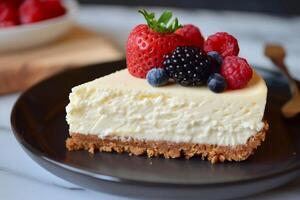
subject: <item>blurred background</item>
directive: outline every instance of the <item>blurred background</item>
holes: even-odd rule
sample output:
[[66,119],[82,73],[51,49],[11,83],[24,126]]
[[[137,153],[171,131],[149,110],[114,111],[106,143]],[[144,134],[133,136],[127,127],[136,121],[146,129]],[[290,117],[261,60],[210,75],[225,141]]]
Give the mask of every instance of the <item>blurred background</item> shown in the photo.
[[[229,0],[225,1],[217,0],[202,1],[190,0],[146,0],[142,1],[134,0],[51,0],[0,0],[0,67],[0,83],[0,94],[4,94],[23,90],[42,79],[65,68],[81,66],[124,58],[126,41],[131,29],[137,25],[146,22],[136,10],[144,8],[159,15],[165,10],[171,10],[182,24],[193,24],[199,27],[202,33],[206,37],[217,32],[227,32],[233,35],[238,39],[240,48],[240,56],[245,57],[251,65],[276,70],[273,65],[264,55],[264,48],[266,43],[274,43],[283,45],[287,52],[286,62],[295,78],[300,79],[299,57],[300,49],[300,1],[294,0],[257,0],[247,1]],[[17,2],[13,12],[20,14],[15,22],[1,22],[1,2]],[[36,7],[41,13],[33,14],[32,7]],[[53,2],[43,6],[36,2]],[[52,3],[59,2],[63,8],[57,9],[57,3]],[[12,27],[3,27],[8,25]]]
[[203,0],[142,0],[144,1],[138,0],[126,0],[128,1],[120,0],[80,0],[79,2],[83,4],[97,4],[116,5],[139,6],[154,6],[173,7],[193,9],[200,9],[225,10],[259,12],[280,15],[295,15],[300,14],[300,2],[297,0],[253,0],[249,1],[229,0],[224,1],[220,0],[211,0],[207,1]]
[[[224,1],[220,0],[199,1],[193,0],[165,0],[161,1],[157,0],[143,0],[145,1],[131,0],[124,1],[120,0],[81,0],[82,6],[81,15],[79,22],[86,25],[88,20],[92,26],[89,27],[110,36],[118,44],[121,49],[124,48],[128,34],[133,27],[139,23],[144,23],[143,18],[135,11],[140,8],[149,8],[149,10],[159,13],[166,9],[173,11],[174,15],[178,17],[181,23],[191,23],[197,25],[206,37],[218,31],[226,31],[232,34],[238,38],[241,49],[241,55],[247,58],[253,65],[265,67],[269,69],[274,69],[268,59],[263,54],[265,44],[270,42],[281,44],[288,50],[287,62],[292,72],[296,78],[300,79],[300,70],[296,66],[298,61],[300,38],[298,36],[300,33],[300,1],[294,0],[254,0],[250,1],[228,0]],[[95,16],[95,21],[85,17],[89,14]],[[96,8],[91,8],[93,4]]]

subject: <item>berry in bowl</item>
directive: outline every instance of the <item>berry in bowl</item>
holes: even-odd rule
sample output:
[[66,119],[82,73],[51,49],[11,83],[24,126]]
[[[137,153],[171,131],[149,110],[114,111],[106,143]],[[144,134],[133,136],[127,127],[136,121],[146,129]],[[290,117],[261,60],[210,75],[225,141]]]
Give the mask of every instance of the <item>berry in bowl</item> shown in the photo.
[[0,53],[19,50],[44,44],[52,41],[64,35],[73,25],[73,18],[78,6],[76,0],[11,0],[2,0],[0,3]]

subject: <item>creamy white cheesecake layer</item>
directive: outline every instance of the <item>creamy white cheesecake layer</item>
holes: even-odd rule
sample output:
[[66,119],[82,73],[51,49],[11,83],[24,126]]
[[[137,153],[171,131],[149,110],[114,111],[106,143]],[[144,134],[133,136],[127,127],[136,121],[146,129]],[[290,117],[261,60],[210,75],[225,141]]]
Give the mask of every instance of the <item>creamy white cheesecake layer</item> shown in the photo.
[[247,87],[242,89],[229,91],[219,94],[213,93],[206,87],[183,87],[177,84],[172,84],[165,86],[156,88],[149,85],[145,79],[139,79],[131,76],[126,69],[73,88],[70,97],[70,102],[66,109],[70,133],[93,134],[103,138],[107,136],[111,136],[125,139],[132,138],[142,140],[159,140],[177,142],[188,142],[205,144],[232,145],[245,144],[250,137],[260,131],[263,127],[263,118],[266,101],[267,89],[264,80],[255,72]]

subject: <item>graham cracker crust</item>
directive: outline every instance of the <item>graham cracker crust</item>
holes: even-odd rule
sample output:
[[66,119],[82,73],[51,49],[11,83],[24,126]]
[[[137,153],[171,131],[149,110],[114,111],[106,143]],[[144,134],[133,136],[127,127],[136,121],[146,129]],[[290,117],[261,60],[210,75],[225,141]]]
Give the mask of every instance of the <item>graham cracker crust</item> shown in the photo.
[[263,129],[259,132],[248,139],[247,143],[243,145],[238,145],[233,147],[229,146],[214,145],[208,144],[175,143],[174,142],[156,141],[144,141],[131,139],[126,141],[118,139],[110,138],[101,139],[94,135],[85,135],[78,133],[71,133],[71,137],[66,140],[66,146],[69,151],[85,149],[92,153],[96,150],[103,152],[110,152],[114,151],[118,153],[128,152],[131,155],[140,155],[147,154],[148,157],[164,156],[166,158],[177,158],[183,156],[188,159],[194,156],[200,156],[203,160],[206,158],[212,163],[228,161],[242,161],[247,159],[251,155],[252,155],[257,148],[265,140],[267,129],[268,131],[269,126],[267,122],[265,122]]

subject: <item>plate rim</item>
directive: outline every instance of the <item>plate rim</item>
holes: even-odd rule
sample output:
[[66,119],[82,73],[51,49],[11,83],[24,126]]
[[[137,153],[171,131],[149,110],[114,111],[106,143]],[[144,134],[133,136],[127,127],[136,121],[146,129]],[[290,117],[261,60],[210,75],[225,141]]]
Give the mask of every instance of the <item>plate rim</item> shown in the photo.
[[[35,156],[59,167],[81,175],[85,175],[91,177],[96,178],[102,181],[106,181],[110,182],[128,184],[141,184],[145,186],[172,187],[199,187],[220,186],[229,185],[250,183],[270,179],[282,176],[298,171],[300,172],[300,163],[299,161],[290,165],[289,166],[278,171],[272,173],[251,178],[246,178],[239,180],[231,180],[222,182],[202,183],[174,183],[162,182],[150,181],[136,180],[98,173],[93,170],[78,166],[74,164],[70,164],[62,163],[61,160],[53,158],[45,153],[40,151],[35,147],[26,141],[22,135],[21,131],[17,129],[17,122],[16,117],[17,109],[22,101],[27,95],[29,93],[37,87],[42,84],[44,84],[59,76],[77,71],[85,70],[89,68],[101,65],[114,64],[124,64],[126,59],[119,59],[121,60],[110,61],[98,64],[93,64],[75,68],[71,69],[64,70],[49,77],[35,84],[26,90],[19,96],[17,100],[14,104],[11,112],[10,121],[12,130],[15,137],[20,144],[27,150]],[[274,73],[281,76],[280,72],[274,71],[267,69],[259,67],[254,67],[256,69],[270,73]],[[27,154],[29,152],[25,151]],[[46,167],[40,165],[44,168]]]

